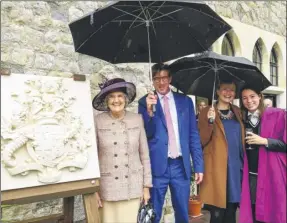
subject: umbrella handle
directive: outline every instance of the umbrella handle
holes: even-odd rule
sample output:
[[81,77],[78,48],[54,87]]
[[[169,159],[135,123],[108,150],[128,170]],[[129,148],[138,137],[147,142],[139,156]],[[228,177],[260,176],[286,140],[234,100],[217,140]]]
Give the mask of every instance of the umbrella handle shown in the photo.
[[157,112],[156,111],[156,107],[153,103],[152,108],[153,113]]
[[209,124],[213,124],[214,123],[214,119],[213,118],[209,118],[208,121]]
[[[209,124],[213,124],[214,123],[214,118],[209,118],[208,121]],[[213,101],[212,101],[212,108],[215,106],[213,105]],[[213,100],[213,99],[212,99]]]
[[[215,73],[214,78],[213,88],[212,103],[212,109],[214,107],[213,103],[215,90],[215,85],[216,81],[217,71],[218,70],[216,62],[215,61],[215,64],[214,75]],[[214,122],[214,118],[209,118],[208,121],[209,124],[213,124]]]

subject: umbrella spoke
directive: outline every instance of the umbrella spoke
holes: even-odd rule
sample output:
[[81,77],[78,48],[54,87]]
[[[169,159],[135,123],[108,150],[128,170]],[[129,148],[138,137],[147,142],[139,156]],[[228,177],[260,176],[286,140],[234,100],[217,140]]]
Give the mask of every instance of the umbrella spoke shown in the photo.
[[186,71],[195,70],[203,68],[208,68],[213,69],[213,67],[209,66],[202,66],[200,67],[188,68],[179,70],[178,72]]
[[229,61],[224,61],[224,62],[219,64],[219,66],[224,66],[222,65],[226,66],[224,64],[231,62]]
[[200,10],[200,11],[196,9],[192,8],[189,9],[192,10],[204,15],[205,16],[206,16],[212,19],[217,21],[218,22],[225,24],[224,21],[220,20],[220,18],[217,18]]
[[[120,40],[120,45],[121,45],[123,41],[129,32],[135,22],[143,22],[141,21],[137,21],[138,18],[135,18],[135,19],[131,24],[125,34],[122,38],[121,42]],[[143,12],[142,10],[139,15],[140,16]]]
[[224,70],[232,76],[239,80],[240,81],[245,82],[245,81],[234,75],[229,71],[226,69],[222,67],[219,69],[223,69]]
[[100,28],[95,31],[84,41],[83,41],[79,47],[75,49],[77,51],[87,42],[100,30],[104,27],[110,23],[111,22],[108,22],[106,23],[100,27]]
[[[135,21],[139,18],[135,18],[134,20],[127,20],[129,19],[122,20],[118,20],[118,18],[125,16],[127,15],[125,14],[123,14],[119,16],[110,21],[111,22],[115,22],[119,23],[126,22],[141,22],[142,24],[142,21]],[[140,9],[136,9],[131,12],[134,13],[142,10]],[[138,15],[139,16],[141,13]]]
[[[176,21],[175,18],[172,17],[168,15],[166,15],[166,17],[171,19],[171,23],[173,21]],[[160,15],[165,15],[165,14],[159,11],[156,13],[162,14]],[[155,10],[151,8],[149,8],[150,10],[155,12]],[[151,16],[153,17],[153,16],[155,13]],[[169,21],[170,21],[170,20],[169,19]]]
[[[123,15],[125,14],[121,15],[115,18],[111,21],[108,22],[103,25],[98,29],[95,31],[84,41],[83,42],[76,50],[77,51],[87,42],[100,30],[107,25],[113,22],[117,21],[117,19],[123,16],[125,16]],[[137,9],[132,12],[140,11],[139,10],[139,9]],[[118,21],[122,22],[121,20]],[[113,8],[115,8],[114,6]]]
[[153,22],[152,22],[150,14],[148,10],[147,9],[148,16],[149,14],[149,20],[151,21],[152,27],[155,35],[156,37],[156,32]]
[[200,63],[204,63],[209,65],[210,67],[215,68],[215,67],[212,63],[204,61],[198,60],[194,60]]
[[162,15],[165,14],[159,11],[165,3],[167,1],[163,1],[161,5],[155,10],[150,7],[148,8],[153,11],[153,13],[151,17],[151,20],[155,14],[158,13]]
[[143,7],[140,1],[139,0],[139,4],[142,10],[145,17],[145,20],[148,20],[148,18],[145,12],[145,9],[147,8],[143,8]]
[[115,22],[116,23],[126,22],[133,23],[139,23],[143,24],[146,23],[142,21],[128,20],[112,20],[111,23]]
[[225,66],[227,65],[223,66],[220,67],[224,68],[230,68],[238,70],[252,71],[257,71],[254,69],[242,68],[230,66]]
[[213,68],[211,68],[208,70],[203,74],[194,80],[195,83],[197,81],[206,75],[210,70],[213,70]]
[[[175,23],[182,24],[182,22],[178,21],[165,21],[159,20],[161,21],[151,21],[151,23]],[[146,24],[146,22],[137,21],[140,22],[141,22],[141,23],[134,26],[133,28],[136,28],[144,24]],[[196,38],[195,40],[197,41]]]
[[[182,24],[182,22],[176,21],[152,21],[152,23],[175,23]],[[146,24],[146,22],[137,21],[142,23],[140,24],[138,24],[133,27],[134,28],[136,28],[144,24]]]
[[[194,83],[195,83],[201,79],[203,77],[211,70],[213,70],[213,68],[211,68],[208,70],[202,75],[194,80],[190,87],[188,88],[188,92],[190,90]],[[214,79],[214,81],[215,81],[215,80]]]
[[[190,8],[189,9],[197,12],[204,15],[205,16],[206,16],[214,20],[216,20],[216,21],[224,24],[224,21],[221,20],[213,16],[202,11],[196,10],[198,9]],[[166,7],[171,7],[169,6],[163,6],[163,8]],[[182,6],[179,10],[183,9]],[[166,14],[167,15],[170,13]]]
[[160,18],[165,17],[168,15],[173,14],[177,12],[182,10],[184,8],[180,8],[180,9],[175,10],[166,14],[164,14],[153,19],[150,21],[154,21]]
[[145,21],[145,19],[131,13],[124,10],[118,8],[114,6],[112,6],[112,8],[127,14],[128,15],[130,15],[143,21]]

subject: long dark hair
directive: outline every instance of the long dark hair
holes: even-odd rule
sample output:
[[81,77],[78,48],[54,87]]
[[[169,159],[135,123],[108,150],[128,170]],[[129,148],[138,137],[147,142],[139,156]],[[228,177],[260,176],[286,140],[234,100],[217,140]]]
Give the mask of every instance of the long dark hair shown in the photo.
[[241,109],[244,121],[246,121],[248,110],[244,107],[242,97],[242,92],[245,90],[251,90],[256,93],[259,97],[261,97],[260,99],[258,108],[259,112],[259,116],[261,117],[265,109],[264,102],[264,95],[257,89],[249,85],[246,85],[241,88],[239,97],[240,101],[240,109]]

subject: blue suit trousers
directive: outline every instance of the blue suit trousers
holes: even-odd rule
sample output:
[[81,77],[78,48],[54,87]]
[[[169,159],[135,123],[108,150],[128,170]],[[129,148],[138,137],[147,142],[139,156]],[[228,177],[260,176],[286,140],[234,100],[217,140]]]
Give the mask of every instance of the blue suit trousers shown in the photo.
[[190,178],[187,178],[185,173],[183,161],[181,157],[176,159],[172,159],[168,158],[168,164],[167,168],[165,172],[162,176],[157,177],[153,175],[153,186],[151,189],[151,200],[153,204],[156,214],[156,218],[154,223],[159,223],[161,218],[164,201],[168,186],[169,186],[171,194],[172,204],[175,214],[175,223],[188,223],[188,205],[190,193]]

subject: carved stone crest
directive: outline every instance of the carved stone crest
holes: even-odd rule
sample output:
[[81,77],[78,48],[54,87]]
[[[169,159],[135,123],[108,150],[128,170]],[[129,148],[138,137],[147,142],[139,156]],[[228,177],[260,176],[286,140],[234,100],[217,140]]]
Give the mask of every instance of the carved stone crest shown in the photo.
[[[61,181],[62,171],[66,169],[71,172],[85,168],[89,158],[88,149],[91,145],[88,136],[90,132],[90,128],[85,128],[80,118],[74,115],[72,111],[72,106],[76,99],[68,92],[61,79],[54,80],[50,81],[41,79],[42,80],[29,80],[25,81],[25,90],[21,92],[13,92],[10,94],[13,105],[12,115],[8,118],[1,115],[1,157],[2,165],[12,177],[19,175],[25,176],[36,171],[38,176],[38,181],[46,184]],[[20,153],[25,154],[26,159],[23,159]]]

